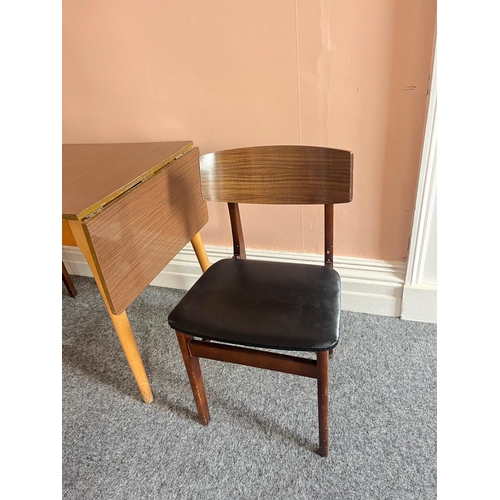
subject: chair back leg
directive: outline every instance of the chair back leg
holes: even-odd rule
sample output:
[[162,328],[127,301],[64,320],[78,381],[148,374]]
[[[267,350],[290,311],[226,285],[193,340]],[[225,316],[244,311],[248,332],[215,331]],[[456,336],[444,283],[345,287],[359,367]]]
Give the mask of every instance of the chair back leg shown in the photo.
[[328,422],[329,424],[328,411],[329,398],[328,389],[328,369],[329,351],[317,351],[318,377],[318,405],[319,427],[319,455],[325,458],[328,454]]
[[190,354],[189,343],[193,338],[180,332],[176,332],[177,337],[180,348],[185,366],[188,376],[198,412],[202,421],[203,425],[207,425],[210,418],[207,400],[203,381],[198,357],[195,357]]

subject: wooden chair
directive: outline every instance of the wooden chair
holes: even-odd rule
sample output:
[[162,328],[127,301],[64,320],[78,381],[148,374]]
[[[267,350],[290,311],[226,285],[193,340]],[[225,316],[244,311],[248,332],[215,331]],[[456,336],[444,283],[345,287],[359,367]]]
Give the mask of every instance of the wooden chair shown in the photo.
[[[234,258],[217,261],[199,279],[185,295],[169,315],[168,322],[176,333],[198,411],[203,424],[207,426],[210,416],[199,361],[204,358],[263,368],[317,379],[319,420],[319,455],[328,455],[328,368],[329,354],[338,343],[340,315],[340,276],[333,268],[333,204],[350,202],[352,198],[353,155],[350,151],[308,146],[263,146],[222,151],[203,155],[199,158],[203,199],[228,203],[234,246]],[[325,252],[324,266],[247,260],[246,256],[238,203],[267,204],[324,204]],[[317,353],[314,359],[276,353],[268,350],[313,351]]]
[[71,278],[65,266],[64,262],[62,262],[62,280],[66,287],[68,292],[71,297],[75,297],[77,294],[76,288],[75,288]]

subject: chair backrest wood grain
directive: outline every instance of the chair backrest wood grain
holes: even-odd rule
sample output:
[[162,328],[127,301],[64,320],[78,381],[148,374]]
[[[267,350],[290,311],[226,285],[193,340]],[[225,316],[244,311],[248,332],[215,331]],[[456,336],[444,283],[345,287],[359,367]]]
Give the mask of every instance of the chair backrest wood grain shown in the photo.
[[309,146],[263,146],[243,148],[214,152],[199,156],[202,193],[204,200],[234,203],[273,204],[333,204],[350,202],[352,198],[352,190],[353,154],[348,151],[329,148]]

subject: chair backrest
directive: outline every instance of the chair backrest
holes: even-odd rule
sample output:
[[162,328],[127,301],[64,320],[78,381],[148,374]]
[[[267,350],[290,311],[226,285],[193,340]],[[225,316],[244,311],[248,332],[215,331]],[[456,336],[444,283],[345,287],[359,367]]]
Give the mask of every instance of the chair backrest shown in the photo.
[[199,156],[202,192],[204,200],[238,203],[267,204],[326,204],[345,203],[352,200],[352,182],[353,154],[348,151],[321,147],[305,146],[260,146],[220,151]]
[[249,147],[215,152],[201,155],[199,159],[202,195],[206,201],[228,202],[233,237],[235,258],[246,258],[238,203],[265,204],[325,204],[325,265],[332,268],[333,248],[333,205],[352,201],[353,179],[353,153],[349,151],[321,147],[280,145]]

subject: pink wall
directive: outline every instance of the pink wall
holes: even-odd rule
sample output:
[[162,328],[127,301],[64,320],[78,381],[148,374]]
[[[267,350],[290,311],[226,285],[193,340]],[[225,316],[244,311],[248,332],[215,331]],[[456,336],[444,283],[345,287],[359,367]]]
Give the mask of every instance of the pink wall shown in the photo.
[[[305,144],[353,150],[355,159],[354,201],[336,208],[335,251],[338,255],[402,261],[407,255],[424,127],[436,13],[436,0],[279,0],[215,1],[190,0],[162,2],[148,1],[88,0],[84,2],[63,1],[63,143],[191,140],[204,152],[219,149],[265,144]],[[322,212],[320,207],[275,207],[243,206],[242,215],[247,247],[322,253]],[[227,207],[209,204],[210,221],[201,233],[206,244],[231,245]]]

